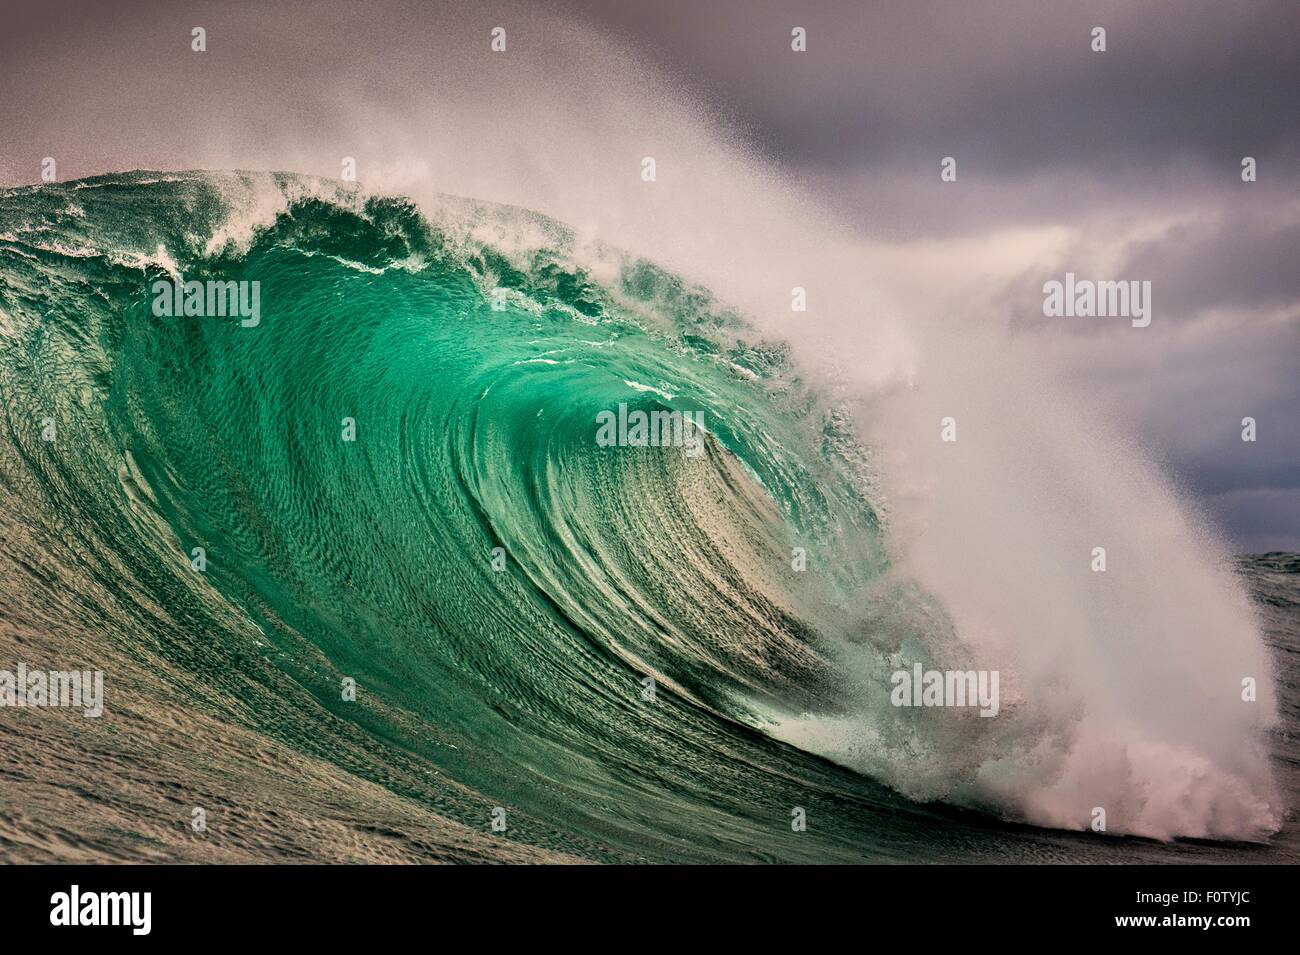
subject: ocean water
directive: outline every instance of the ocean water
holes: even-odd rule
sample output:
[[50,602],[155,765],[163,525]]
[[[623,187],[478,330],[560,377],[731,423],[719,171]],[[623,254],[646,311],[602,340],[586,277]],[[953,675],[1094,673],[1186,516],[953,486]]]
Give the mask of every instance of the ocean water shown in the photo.
[[[1200,686],[1223,634],[1161,632],[1174,654],[1136,650],[1109,674],[1086,669],[1088,632],[1107,650],[1135,596],[1099,590],[1090,598],[1109,610],[1060,638],[1086,663],[1049,674],[1038,660],[1006,664],[1001,715],[892,707],[889,674],[901,668],[981,665],[941,587],[900,571],[890,540],[896,516],[868,424],[798,362],[791,348],[706,288],[619,248],[584,248],[565,225],[528,211],[442,196],[424,204],[294,175],[133,172],[0,193],[0,665],[104,670],[105,715],[0,707],[0,857],[8,861],[207,861],[1010,862],[1294,861],[1300,688],[1300,556],[1265,554],[1213,569],[1233,631],[1270,704],[1242,716],[1236,670]],[[618,409],[703,414],[704,448],[599,446],[596,415]],[[258,318],[156,315],[156,281],[259,282]],[[1050,584],[1031,582],[994,598],[1024,608]],[[1108,808],[1109,832],[1088,831],[1096,804]],[[1124,639],[1142,645],[1152,617]]]

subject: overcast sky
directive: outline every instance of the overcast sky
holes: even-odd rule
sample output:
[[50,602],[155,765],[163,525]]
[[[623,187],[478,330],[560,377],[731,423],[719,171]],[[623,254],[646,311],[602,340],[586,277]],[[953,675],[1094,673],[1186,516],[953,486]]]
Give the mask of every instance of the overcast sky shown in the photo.
[[[1079,0],[838,0],[565,0],[559,5],[645,51],[761,153],[826,201],[848,226],[908,263],[942,263],[916,272],[916,293],[1003,321],[1010,336],[1036,336],[1066,360],[1079,384],[1138,422],[1150,448],[1241,550],[1300,549],[1300,6],[1296,0]],[[41,157],[57,147],[66,158],[61,178],[120,168],[108,154],[116,119],[93,104],[113,64],[95,60],[97,38],[175,32],[168,19],[226,21],[273,4],[143,2],[124,8],[88,0],[0,0],[0,183],[35,182]],[[1070,271],[1084,278],[1146,280],[1153,284],[1154,321],[1139,331],[1123,322],[1044,320],[1042,283]],[[295,2],[298,57],[348,58],[350,29]],[[160,115],[154,152],[140,151],[131,161],[166,168],[178,149]],[[464,6],[475,36],[507,6],[477,2]],[[938,164],[945,155],[957,159],[958,181],[941,183]],[[794,26],[807,30],[807,53],[787,56]],[[1242,183],[1241,160],[1250,155],[1258,163],[1258,182]],[[1240,441],[1241,418],[1258,421],[1258,441]],[[1104,54],[1089,48],[1096,25],[1107,29]],[[147,51],[120,69],[151,70]],[[387,59],[370,65],[377,77],[400,67]],[[256,109],[249,109],[250,139],[258,135]],[[375,7],[349,7],[360,18]]]

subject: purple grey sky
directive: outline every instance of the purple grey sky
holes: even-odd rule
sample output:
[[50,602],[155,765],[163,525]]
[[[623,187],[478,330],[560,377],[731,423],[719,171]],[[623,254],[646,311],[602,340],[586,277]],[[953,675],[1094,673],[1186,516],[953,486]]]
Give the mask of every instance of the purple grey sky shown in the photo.
[[[1079,384],[1136,420],[1149,447],[1242,550],[1300,549],[1300,2],[1293,0],[987,0],[842,0],[838,2],[746,0],[563,0],[555,5],[645,51],[756,149],[820,196],[863,236],[952,263],[925,276],[952,300],[1001,316],[1009,335],[1040,336],[1067,358]],[[228,83],[244,95],[261,84],[267,101],[301,100],[298,121],[307,129],[322,120],[288,78],[339,68],[365,53],[377,83],[417,70],[436,83],[440,65],[459,69],[455,45],[509,15],[508,4],[398,3],[405,17],[429,22],[427,44],[446,53],[414,59],[401,50],[367,53],[352,40],[378,6],[281,2],[142,2],[124,6],[91,0],[2,0],[0,15],[0,184],[36,182],[42,156],[60,156],[60,179],[137,166],[182,168],[187,114],[215,109]],[[168,76],[174,59],[188,52],[165,39],[194,23],[225,24],[270,8],[286,10],[275,62],[218,50],[229,68],[182,95]],[[1151,280],[1157,318],[1138,335],[1116,322],[1047,322],[1041,317],[1042,283],[1071,269],[1082,276]],[[154,115],[149,141],[123,142],[122,98],[129,87],[134,107]],[[252,144],[269,134],[253,105],[241,129]],[[808,53],[786,56],[792,25],[808,30]],[[944,155],[958,158],[958,183],[940,183],[937,164]],[[1247,446],[1238,437],[1244,415],[1258,419],[1259,440]],[[1240,181],[1241,157],[1257,158],[1259,182]],[[1088,49],[1093,26],[1107,28],[1107,52]]]

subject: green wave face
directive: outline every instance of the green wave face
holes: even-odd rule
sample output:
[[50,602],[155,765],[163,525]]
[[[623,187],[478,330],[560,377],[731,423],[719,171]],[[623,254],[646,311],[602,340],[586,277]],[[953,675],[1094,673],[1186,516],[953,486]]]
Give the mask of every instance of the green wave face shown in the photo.
[[[508,808],[510,838],[598,858],[820,858],[859,851],[865,837],[850,827],[812,837],[791,830],[791,812],[814,792],[894,805],[873,783],[767,739],[761,731],[783,714],[836,705],[835,609],[880,572],[869,474],[847,424],[801,387],[780,347],[746,340],[745,326],[701,291],[649,264],[606,252],[612,277],[603,283],[573,263],[571,235],[533,213],[454,202],[444,221],[428,221],[402,200],[364,199],[291,177],[132,174],[10,192],[0,203],[4,393],[10,437],[4,460],[10,526],[51,528],[58,552],[119,598],[110,619],[83,607],[70,617],[195,693],[194,705],[230,718],[477,826],[496,804]],[[676,447],[602,447],[596,442],[598,413],[635,410],[703,414],[703,454]],[[260,283],[259,318],[156,315],[154,283],[176,278]],[[222,227],[250,194],[272,190],[284,198],[280,214],[239,241],[223,241]],[[542,240],[509,254],[470,235],[525,227]],[[457,801],[429,792],[430,774],[464,787]],[[38,421],[56,421],[57,441],[42,442]],[[794,570],[795,548],[805,549],[813,573]],[[344,679],[356,680],[356,700],[344,699]]]

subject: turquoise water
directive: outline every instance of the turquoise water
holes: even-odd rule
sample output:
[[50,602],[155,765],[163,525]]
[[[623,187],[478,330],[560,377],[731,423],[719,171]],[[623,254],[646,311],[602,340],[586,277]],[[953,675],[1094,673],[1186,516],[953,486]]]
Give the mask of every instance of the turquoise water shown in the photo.
[[[1278,848],[1093,838],[1021,826],[1006,811],[914,803],[867,777],[776,739],[776,727],[808,715],[844,716],[862,680],[849,672],[866,654],[882,671],[923,661],[944,630],[879,651],[863,646],[861,602],[887,571],[871,461],[844,410],[800,380],[783,344],[764,341],[707,292],[646,262],[605,249],[601,268],[579,266],[568,231],[537,214],[449,199],[445,219],[427,218],[402,198],[377,199],[290,176],[135,173],[11,191],[0,197],[0,379],[7,423],[3,443],[5,650],[14,657],[30,631],[115,661],[107,680],[129,699],[135,673],[163,674],[169,690],[151,700],[183,737],[193,713],[324,764],[485,836],[474,854],[505,857],[506,842],[598,861],[795,861],[1273,857]],[[702,413],[708,436],[698,458],[675,447],[599,447],[595,415],[623,404],[634,410]],[[154,315],[152,283],[179,278],[260,283],[260,319]],[[475,237],[505,226],[543,236],[524,252]],[[242,204],[270,193],[280,211],[232,231]],[[32,724],[5,724],[16,746],[37,745]],[[186,788],[188,766],[161,767],[169,785]],[[91,850],[128,856],[128,834]],[[488,835],[490,812],[505,807],[507,830]],[[291,792],[326,785],[284,774]],[[890,599],[926,608],[924,594],[893,593]],[[812,556],[809,572],[793,568],[796,547]],[[795,809],[807,811],[807,831],[791,829]]]

